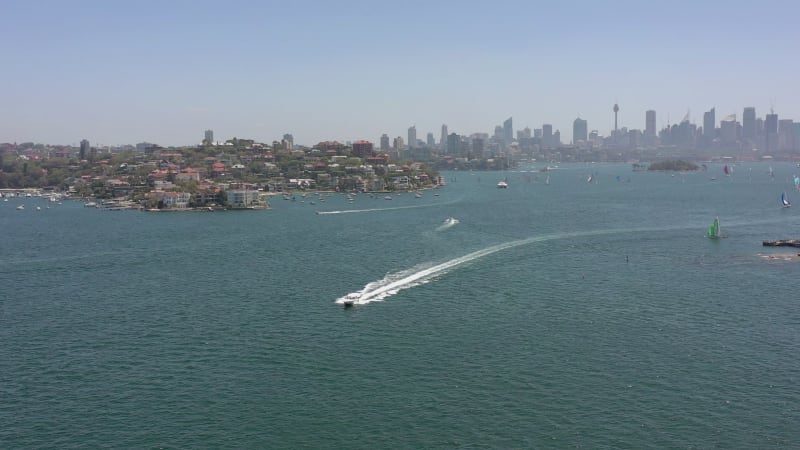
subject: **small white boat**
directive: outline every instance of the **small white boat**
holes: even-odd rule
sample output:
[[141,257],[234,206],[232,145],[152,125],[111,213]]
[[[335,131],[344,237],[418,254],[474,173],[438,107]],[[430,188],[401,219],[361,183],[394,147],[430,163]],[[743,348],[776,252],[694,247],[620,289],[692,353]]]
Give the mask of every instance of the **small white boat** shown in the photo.
[[392,200],[392,197],[387,195],[387,196],[384,197],[384,200]]
[[460,223],[460,221],[456,218],[452,217],[448,217],[445,221],[445,225],[454,225]]
[[359,299],[360,295],[361,294],[355,293],[349,293],[344,299],[343,304],[344,308],[348,308],[354,306],[355,302]]
[[24,207],[24,205],[20,204],[22,205],[19,205],[15,208],[18,210],[22,210],[26,209]]
[[505,181],[501,181],[497,183],[497,188],[505,189],[508,188],[508,183]]
[[36,206],[36,210],[38,211],[42,209],[38,206]]
[[84,204],[84,207],[97,207],[97,203],[95,202],[88,202]]

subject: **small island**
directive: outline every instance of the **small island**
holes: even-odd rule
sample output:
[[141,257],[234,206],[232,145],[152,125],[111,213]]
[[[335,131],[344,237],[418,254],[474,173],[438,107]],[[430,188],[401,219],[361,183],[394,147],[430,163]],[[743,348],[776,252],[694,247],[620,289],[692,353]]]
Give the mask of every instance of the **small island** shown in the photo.
[[702,170],[701,167],[693,163],[683,160],[669,160],[657,162],[650,164],[647,170],[650,171],[697,171]]

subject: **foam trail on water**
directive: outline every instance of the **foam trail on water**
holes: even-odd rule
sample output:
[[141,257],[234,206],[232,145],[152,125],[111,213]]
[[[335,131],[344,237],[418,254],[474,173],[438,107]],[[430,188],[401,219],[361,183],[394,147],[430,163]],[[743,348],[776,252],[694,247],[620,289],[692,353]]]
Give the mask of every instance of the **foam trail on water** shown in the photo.
[[455,219],[453,220],[449,220],[444,223],[436,228],[435,231],[442,231],[452,227],[459,223],[459,221]]
[[346,297],[354,297],[354,305],[364,305],[376,301],[380,301],[397,293],[402,290],[421,285],[449,272],[460,265],[467,263],[503,250],[539,242],[576,237],[624,233],[662,231],[672,229],[680,229],[684,227],[665,227],[656,229],[639,228],[599,230],[579,232],[560,233],[544,235],[498,244],[434,265],[430,263],[418,265],[408,269],[386,275],[383,279],[368,283],[360,290],[336,299],[335,304],[343,304]]
[[384,211],[424,208],[437,207],[457,203],[461,199],[456,199],[448,202],[417,205],[405,206],[382,208],[357,209],[345,210],[323,211],[317,211],[316,214],[321,215],[347,214],[352,213],[362,213]]

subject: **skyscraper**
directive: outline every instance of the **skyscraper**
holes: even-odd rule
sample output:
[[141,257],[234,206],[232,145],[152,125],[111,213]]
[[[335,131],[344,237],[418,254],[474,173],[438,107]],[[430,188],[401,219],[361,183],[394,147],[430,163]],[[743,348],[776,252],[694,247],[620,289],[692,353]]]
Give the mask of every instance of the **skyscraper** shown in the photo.
[[441,133],[440,144],[439,144],[442,149],[445,149],[447,145],[448,129],[447,125],[443,124],[441,127]]
[[413,149],[416,148],[417,142],[416,128],[415,125],[408,128],[408,142],[407,144],[409,149]]
[[204,134],[204,138],[203,143],[205,145],[213,145],[214,141],[213,132],[212,130],[206,130]]
[[544,124],[542,127],[542,136],[541,141],[543,147],[553,147],[553,141],[552,124]]
[[614,141],[616,142],[618,138],[618,112],[620,108],[619,107],[617,103],[615,103],[613,107],[614,117]]
[[79,156],[82,161],[83,160],[90,154],[90,144],[88,140],[84,139],[80,141],[80,145]]
[[777,149],[778,139],[778,115],[772,112],[766,115],[765,122],[765,129],[764,131],[766,139],[766,151],[773,151]]
[[703,120],[703,136],[707,139],[708,143],[716,137],[715,107],[710,110],[704,113]]
[[426,143],[428,147],[434,147],[435,145],[435,141],[433,133],[429,132],[427,135]]
[[388,135],[383,133],[380,139],[380,150],[383,152],[388,152],[390,149],[390,139]]
[[755,107],[745,107],[743,112],[742,131],[742,137],[748,139],[753,140],[756,136],[756,114]]
[[505,142],[505,145],[510,145],[513,141],[514,136],[513,133],[513,126],[512,117],[510,117],[504,121],[503,126],[503,138]]
[[580,118],[576,118],[573,123],[573,145],[577,145],[581,141],[586,142],[588,139],[588,128],[587,121]]
[[647,110],[646,113],[646,117],[645,136],[652,137],[656,135],[656,110]]

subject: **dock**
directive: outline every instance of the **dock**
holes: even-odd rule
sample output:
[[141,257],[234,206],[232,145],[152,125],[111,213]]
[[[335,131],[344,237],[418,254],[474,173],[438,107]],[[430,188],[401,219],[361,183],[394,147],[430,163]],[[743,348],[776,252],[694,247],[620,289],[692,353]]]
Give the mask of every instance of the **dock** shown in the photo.
[[779,247],[796,247],[800,248],[800,240],[796,239],[791,239],[787,240],[777,240],[763,241],[762,244],[764,246]]

